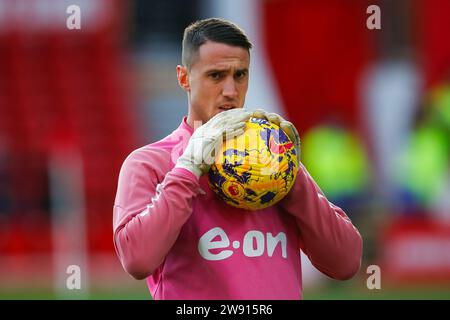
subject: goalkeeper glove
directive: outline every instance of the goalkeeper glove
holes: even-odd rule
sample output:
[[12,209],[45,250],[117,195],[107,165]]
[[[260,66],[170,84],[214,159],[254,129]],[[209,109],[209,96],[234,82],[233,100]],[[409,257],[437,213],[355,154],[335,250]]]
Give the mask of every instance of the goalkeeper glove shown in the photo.
[[243,134],[245,129],[245,122],[251,117],[251,113],[241,108],[237,108],[221,112],[213,117],[207,122],[195,130],[189,141],[185,150],[178,160],[175,167],[184,168],[191,172],[198,177],[206,173],[214,162],[215,158],[223,143],[224,138],[229,139]]

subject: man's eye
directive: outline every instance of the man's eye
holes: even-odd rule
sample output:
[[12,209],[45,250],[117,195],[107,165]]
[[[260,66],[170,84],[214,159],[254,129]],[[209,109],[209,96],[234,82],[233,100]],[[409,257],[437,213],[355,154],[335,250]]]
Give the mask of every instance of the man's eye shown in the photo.
[[221,75],[220,73],[211,73],[210,76],[211,78],[216,80],[219,79],[220,79]]
[[236,72],[235,76],[237,79],[241,79],[245,77],[246,75],[247,74],[243,71],[239,71],[237,72]]

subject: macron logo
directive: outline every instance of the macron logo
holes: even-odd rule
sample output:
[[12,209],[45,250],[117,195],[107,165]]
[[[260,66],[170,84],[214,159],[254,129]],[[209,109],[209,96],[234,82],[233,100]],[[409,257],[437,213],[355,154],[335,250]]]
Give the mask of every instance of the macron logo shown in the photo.
[[[258,257],[263,255],[267,251],[267,256],[271,257],[279,243],[280,244],[282,257],[287,258],[286,244],[287,242],[285,233],[281,232],[274,236],[270,233],[263,234],[261,231],[251,230],[246,233],[241,241],[237,240],[233,241],[230,249],[230,239],[223,229],[219,227],[215,227],[201,236],[198,243],[198,250],[200,254],[204,259],[212,261],[223,260],[231,256],[235,251],[240,249],[242,243],[242,252],[247,257]],[[216,249],[223,249],[219,251],[211,252]]]

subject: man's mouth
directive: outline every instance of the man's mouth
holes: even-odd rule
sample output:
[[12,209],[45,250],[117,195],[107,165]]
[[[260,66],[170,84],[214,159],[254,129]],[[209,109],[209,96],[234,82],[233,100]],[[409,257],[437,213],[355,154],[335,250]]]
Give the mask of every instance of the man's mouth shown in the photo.
[[236,106],[227,104],[219,106],[219,109],[222,110],[228,110],[236,108]]

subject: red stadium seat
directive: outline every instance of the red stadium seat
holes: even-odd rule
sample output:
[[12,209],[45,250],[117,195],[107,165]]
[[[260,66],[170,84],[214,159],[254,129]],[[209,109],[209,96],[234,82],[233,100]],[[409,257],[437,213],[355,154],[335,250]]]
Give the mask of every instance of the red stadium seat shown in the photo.
[[[11,166],[13,201],[19,211],[14,212],[6,232],[0,238],[0,250],[12,253],[51,251],[50,214],[42,204],[47,196],[46,175],[48,153],[55,144],[67,140],[63,136],[67,134],[75,148],[80,150],[83,163],[87,229],[90,249],[98,251],[112,251],[112,209],[120,166],[125,157],[136,146],[136,137],[125,106],[129,97],[122,84],[120,50],[103,33],[98,36],[57,34],[39,34],[32,37],[18,33],[5,36],[0,42],[4,50],[0,50],[0,66],[2,70],[0,77],[0,111],[2,132],[11,145],[12,158],[19,160]],[[27,224],[16,217],[32,217],[33,224]]]

